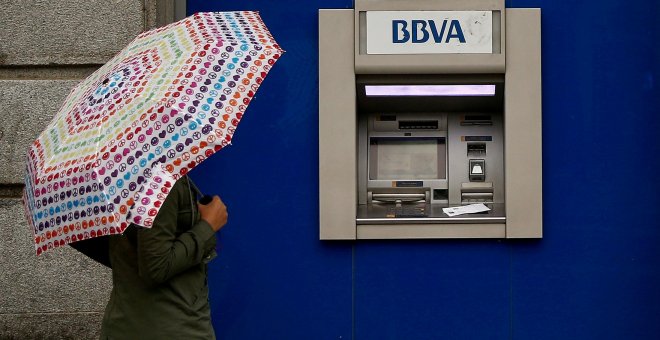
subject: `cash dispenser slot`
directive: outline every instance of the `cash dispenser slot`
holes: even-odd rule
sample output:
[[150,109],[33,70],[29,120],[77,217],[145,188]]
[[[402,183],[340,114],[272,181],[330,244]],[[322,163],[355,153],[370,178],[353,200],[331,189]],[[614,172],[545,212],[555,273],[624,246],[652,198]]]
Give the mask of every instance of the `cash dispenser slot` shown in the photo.
[[431,192],[428,188],[399,188],[395,189],[379,188],[375,188],[367,192],[368,203],[405,203],[416,202],[423,203],[430,202]]
[[468,183],[461,183],[461,204],[484,203],[493,203],[494,192],[493,183],[485,183],[472,182]]

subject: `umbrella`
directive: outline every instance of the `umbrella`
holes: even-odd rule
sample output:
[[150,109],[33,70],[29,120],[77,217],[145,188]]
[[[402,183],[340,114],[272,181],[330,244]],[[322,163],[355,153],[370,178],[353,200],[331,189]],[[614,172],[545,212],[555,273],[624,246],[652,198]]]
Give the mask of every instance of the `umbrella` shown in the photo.
[[74,88],[50,123],[29,148],[23,198],[27,220],[34,233],[36,254],[74,242],[102,236],[122,233],[131,223],[145,227],[151,227],[161,205],[175,182],[204,160],[230,143],[237,126],[262,81],[283,52],[266,27],[256,11],[199,13],[181,21],[141,34],[107,63]]

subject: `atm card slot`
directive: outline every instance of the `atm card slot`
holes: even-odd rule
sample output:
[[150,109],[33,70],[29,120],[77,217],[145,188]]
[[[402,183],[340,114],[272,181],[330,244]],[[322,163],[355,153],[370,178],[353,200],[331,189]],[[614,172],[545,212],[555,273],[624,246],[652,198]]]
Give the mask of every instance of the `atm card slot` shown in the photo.
[[486,156],[486,150],[487,148],[486,143],[468,143],[467,146],[467,156],[470,157],[482,157]]

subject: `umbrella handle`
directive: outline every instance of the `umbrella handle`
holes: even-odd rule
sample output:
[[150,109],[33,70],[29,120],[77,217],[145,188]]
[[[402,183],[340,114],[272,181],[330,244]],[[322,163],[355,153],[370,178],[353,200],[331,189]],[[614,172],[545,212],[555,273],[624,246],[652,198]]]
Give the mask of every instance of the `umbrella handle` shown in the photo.
[[206,205],[209,204],[213,199],[213,197],[211,196],[205,195],[197,201],[202,205]]
[[209,204],[213,199],[213,197],[208,195],[204,195],[189,177],[188,178],[188,183],[190,187],[192,187],[197,194],[198,195],[202,196],[198,201],[200,204],[205,205]]

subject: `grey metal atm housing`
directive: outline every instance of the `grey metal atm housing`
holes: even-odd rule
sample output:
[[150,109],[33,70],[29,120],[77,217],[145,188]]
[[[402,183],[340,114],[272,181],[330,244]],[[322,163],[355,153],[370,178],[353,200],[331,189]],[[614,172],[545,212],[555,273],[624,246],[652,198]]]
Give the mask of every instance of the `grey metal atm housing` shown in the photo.
[[[319,174],[320,240],[339,240],[411,238],[542,238],[540,9],[505,9],[503,0],[435,1],[355,0],[355,10],[319,10]],[[492,48],[488,47],[489,53],[368,53],[367,12],[405,13],[410,11],[450,11],[487,11],[492,18]],[[491,210],[487,212],[449,217],[441,208],[484,202]],[[452,94],[410,93],[431,88],[457,92]],[[483,93],[463,92],[459,89],[488,90]]]

